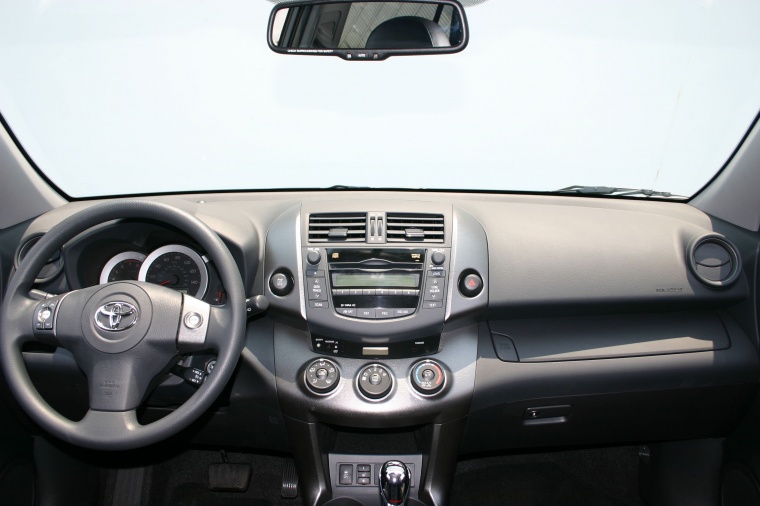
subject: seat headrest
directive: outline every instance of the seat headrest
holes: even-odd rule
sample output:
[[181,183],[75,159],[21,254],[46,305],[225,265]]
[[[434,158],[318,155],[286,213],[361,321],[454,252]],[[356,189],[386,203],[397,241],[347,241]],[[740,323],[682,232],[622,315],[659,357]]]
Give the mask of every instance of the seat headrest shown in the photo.
[[370,35],[365,46],[368,49],[406,49],[440,47],[447,47],[451,45],[448,37],[444,31],[436,22],[420,17],[406,16],[391,19],[382,23],[375,28]]

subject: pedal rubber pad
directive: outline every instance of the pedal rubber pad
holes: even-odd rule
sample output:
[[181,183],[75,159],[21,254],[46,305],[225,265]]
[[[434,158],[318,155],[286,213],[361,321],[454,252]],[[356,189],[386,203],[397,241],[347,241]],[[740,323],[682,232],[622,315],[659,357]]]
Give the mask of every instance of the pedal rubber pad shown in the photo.
[[238,463],[213,463],[209,465],[209,489],[213,491],[226,492],[244,492],[248,489],[252,472],[251,465],[246,463],[242,464]]
[[284,462],[281,494],[281,497],[291,499],[296,497],[298,493],[298,477],[295,465],[293,459],[288,459]]

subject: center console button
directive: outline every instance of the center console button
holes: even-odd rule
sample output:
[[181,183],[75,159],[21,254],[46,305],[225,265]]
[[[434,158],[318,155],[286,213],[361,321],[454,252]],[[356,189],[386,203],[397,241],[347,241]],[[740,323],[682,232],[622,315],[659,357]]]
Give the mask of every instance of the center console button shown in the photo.
[[376,310],[373,308],[360,308],[358,309],[357,310],[357,315],[359,318],[368,319],[375,319],[376,315]]
[[376,289],[363,289],[362,292],[362,294],[366,296],[370,295],[372,296],[376,295]]
[[459,289],[462,294],[467,297],[474,297],[480,294],[483,288],[483,281],[479,274],[475,273],[471,273],[461,278],[459,285]]
[[426,284],[424,300],[428,301],[431,300],[442,300],[444,296],[445,290],[445,280],[442,278],[427,278]]
[[354,296],[358,296],[362,295],[362,289],[350,289],[349,292],[350,292],[349,295]]
[[344,316],[356,316],[356,308],[336,308],[336,311],[340,314]]
[[393,309],[379,308],[378,308],[374,311],[376,311],[376,318],[379,319],[384,319],[391,318],[395,317]]
[[325,280],[324,278],[307,278],[307,284],[308,296],[309,300],[327,300],[327,294]]
[[394,316],[397,317],[409,316],[415,313],[415,308],[396,308],[394,311]]
[[273,274],[270,278],[269,285],[272,293],[278,296],[286,296],[292,291],[294,284],[292,278],[288,273],[281,272]]

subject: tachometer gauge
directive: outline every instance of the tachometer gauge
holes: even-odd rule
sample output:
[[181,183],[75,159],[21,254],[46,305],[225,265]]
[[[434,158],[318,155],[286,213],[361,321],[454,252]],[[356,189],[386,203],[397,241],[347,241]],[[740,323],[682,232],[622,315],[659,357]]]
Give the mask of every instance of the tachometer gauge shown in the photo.
[[205,262],[199,254],[190,248],[180,245],[167,245],[154,251],[147,256],[140,269],[138,280],[165,286],[202,300],[208,286],[208,272]]
[[129,280],[137,280],[140,269],[146,257],[144,254],[132,251],[126,251],[111,258],[105,265],[101,273],[99,282],[102,284],[110,282]]

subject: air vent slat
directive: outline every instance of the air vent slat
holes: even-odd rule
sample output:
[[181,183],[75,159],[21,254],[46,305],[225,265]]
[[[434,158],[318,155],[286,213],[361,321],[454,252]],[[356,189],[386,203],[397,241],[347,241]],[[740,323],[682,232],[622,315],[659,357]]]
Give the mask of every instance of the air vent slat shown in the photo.
[[387,242],[411,242],[440,243],[444,242],[444,215],[407,213],[388,213],[386,226],[387,230]]
[[326,214],[315,214],[309,216],[309,225],[308,238],[310,242],[324,243],[331,242],[339,243],[348,242],[364,242],[366,235],[366,214],[362,213],[330,213]]

